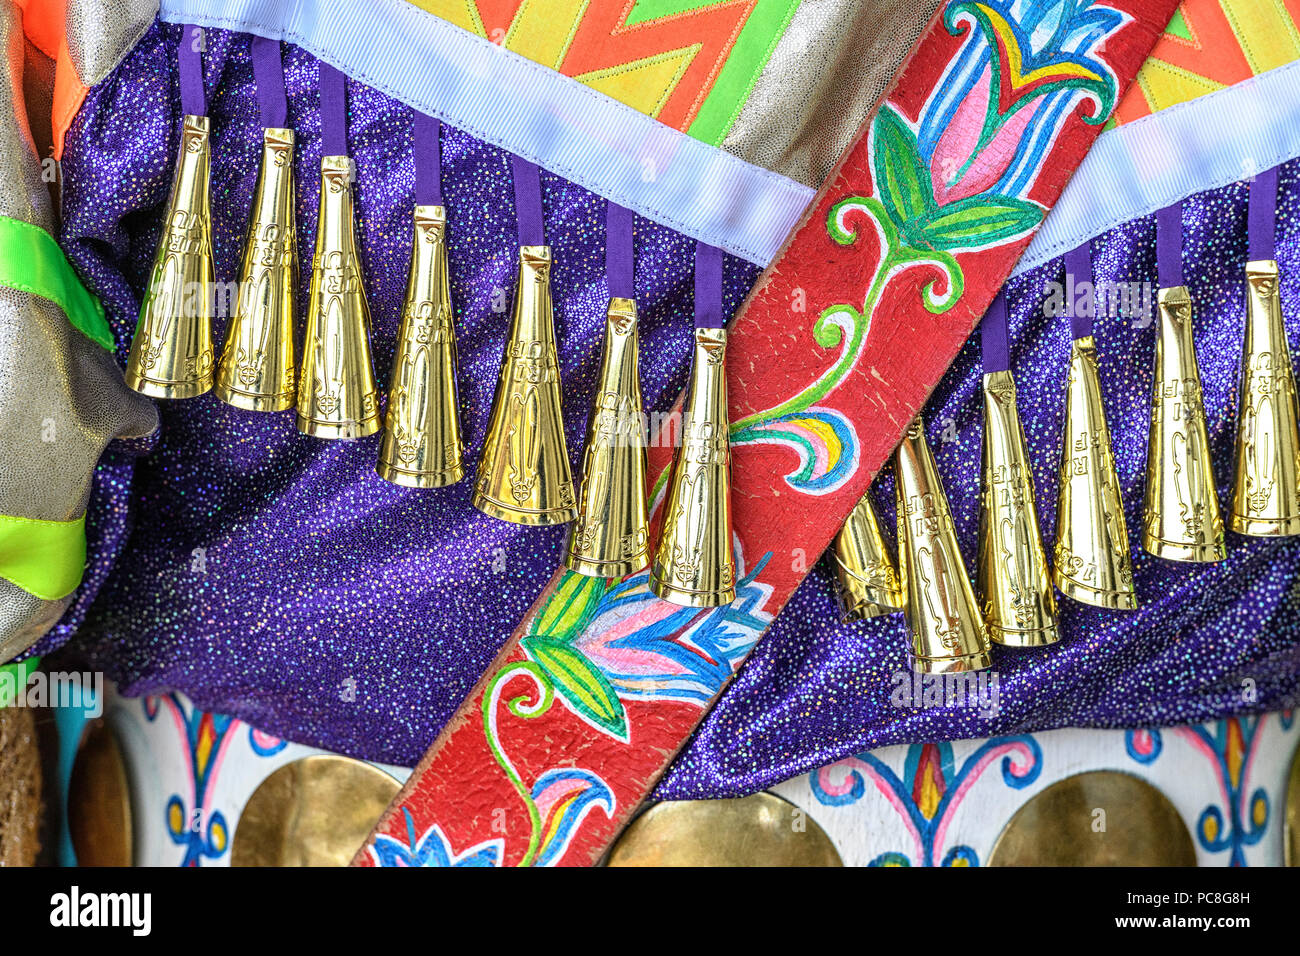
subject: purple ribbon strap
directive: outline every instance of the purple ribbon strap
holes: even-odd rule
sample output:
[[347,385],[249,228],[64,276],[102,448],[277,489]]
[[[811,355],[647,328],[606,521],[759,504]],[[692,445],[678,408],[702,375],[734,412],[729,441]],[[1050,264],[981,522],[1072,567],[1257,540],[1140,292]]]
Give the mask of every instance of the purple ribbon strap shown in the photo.
[[1278,168],[1275,167],[1258,175],[1250,185],[1248,205],[1248,222],[1249,256],[1250,260],[1271,260],[1275,258],[1276,218],[1276,209],[1278,186]]
[[998,291],[981,321],[981,345],[984,373],[1008,371],[1010,367],[1010,352],[1007,302],[1004,292]]
[[287,103],[279,40],[254,36],[251,43],[250,54],[254,72],[257,101],[262,125],[266,128],[284,128],[287,121]]
[[520,157],[512,155],[512,166],[519,244],[523,246],[545,246],[545,238],[539,169],[536,165]]
[[347,136],[347,112],[346,79],[343,73],[322,61],[319,66],[319,81],[323,156],[348,155]]
[[206,116],[206,100],[203,83],[202,54],[204,43],[204,34],[202,28],[187,24],[182,26],[181,38],[178,50],[178,61],[182,112],[186,115]]
[[415,172],[415,200],[417,205],[439,206],[443,205],[441,182],[440,136],[441,126],[440,120],[417,111],[414,118],[413,137]]
[[[1072,337],[1076,339],[1092,336],[1094,332],[1094,318],[1099,298],[1093,285],[1093,273],[1089,243],[1086,242],[1065,254],[1064,260],[1065,268],[1066,312],[1070,317]],[[1080,309],[1078,289],[1084,282],[1088,284],[1090,298],[1083,308]]]
[[1157,211],[1157,254],[1158,280],[1161,288],[1171,288],[1184,285],[1182,257],[1182,205],[1181,201]]
[[612,202],[607,203],[606,271],[610,298],[635,299],[634,272],[633,225],[634,215],[630,210]]
[[722,328],[724,323],[722,304],[722,249],[697,241],[695,264],[694,298],[695,318],[695,327],[700,328]]

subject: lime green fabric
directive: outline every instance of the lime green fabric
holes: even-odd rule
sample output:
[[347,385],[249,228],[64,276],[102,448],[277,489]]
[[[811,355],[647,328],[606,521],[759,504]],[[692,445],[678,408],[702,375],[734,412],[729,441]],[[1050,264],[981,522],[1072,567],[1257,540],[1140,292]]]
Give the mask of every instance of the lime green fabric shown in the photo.
[[0,575],[37,597],[47,600],[57,600],[73,592],[81,582],[86,558],[85,514],[71,521],[51,521],[4,515],[0,515]]
[[[22,220],[0,216],[0,285],[41,297],[58,305],[75,327],[102,347],[112,350],[115,343],[100,302],[82,285],[54,238],[44,229]],[[75,591],[82,578],[86,555],[85,516],[69,521],[50,521],[0,514],[0,575],[38,598],[55,601]]]
[[26,686],[32,673],[40,666],[40,657],[32,657],[25,660],[0,666],[0,708],[11,705],[19,689]]
[[110,351],[116,346],[101,303],[82,284],[53,237],[42,228],[11,217],[0,216],[0,285],[23,291],[50,300],[63,310],[73,325],[93,341]]

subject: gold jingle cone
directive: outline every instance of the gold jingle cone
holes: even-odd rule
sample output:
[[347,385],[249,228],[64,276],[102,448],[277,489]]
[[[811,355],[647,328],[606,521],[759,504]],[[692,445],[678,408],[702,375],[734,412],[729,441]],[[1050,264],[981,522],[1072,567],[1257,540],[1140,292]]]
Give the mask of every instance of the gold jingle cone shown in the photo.
[[983,669],[991,663],[991,648],[986,623],[977,603],[958,543],[949,507],[926,437],[920,417],[911,422],[895,453],[900,575],[904,583],[908,629],[911,637],[914,670],[925,673],[961,672]]
[[562,420],[560,374],[556,350],[549,278],[552,260],[548,246],[522,246],[518,279],[509,333],[472,502],[476,509],[499,519],[526,525],[553,525],[571,521],[578,515]]
[[977,582],[992,640],[1001,644],[1020,647],[1041,646],[1057,642],[1056,605],[1047,561],[1036,514],[1036,505],[1027,447],[1016,403],[1016,388],[1010,370],[987,372],[983,377],[982,491],[980,508]]
[[372,434],[380,428],[377,390],[369,344],[370,318],[355,241],[351,181],[351,158],[345,155],[323,156],[321,163],[320,207],[297,403],[298,430],[315,437],[331,439],[352,439]]
[[1191,300],[1185,285],[1158,290],[1160,321],[1156,350],[1152,419],[1149,433],[1143,546],[1152,555],[1171,560],[1212,563],[1225,559],[1224,534],[1211,460],[1199,371],[1193,338]]
[[460,481],[463,476],[463,451],[458,404],[456,340],[445,249],[446,212],[443,206],[417,205],[414,211],[414,235],[408,283],[392,371],[385,427],[376,469],[380,477],[400,485],[423,488],[440,487]]
[[1053,569],[1056,586],[1067,598],[1102,608],[1132,610],[1137,607],[1127,529],[1099,379],[1097,354],[1094,339],[1088,336],[1073,341],[1068,378],[1058,501],[1057,532]]
[[1279,269],[1275,260],[1260,260],[1247,262],[1247,316],[1242,362],[1241,395],[1236,443],[1236,469],[1229,526],[1238,533],[1255,536],[1287,536],[1300,534],[1300,432],[1294,376],[1279,295]]
[[729,428],[725,366],[726,330],[715,328],[696,328],[691,382],[683,410],[681,447],[677,451],[663,512],[663,522],[649,581],[651,592],[671,603],[697,607],[729,605],[735,598],[735,564],[732,542]]
[[293,156],[295,136],[290,128],[266,128],[264,134],[261,162],[240,275],[236,312],[230,324],[216,374],[215,394],[224,402],[249,411],[281,411],[293,406],[295,399],[294,296],[297,280],[296,235],[294,216]]
[[210,124],[207,116],[185,115],[183,122],[180,150],[165,221],[128,357],[125,382],[133,390],[156,398],[183,399],[203,394],[212,388],[214,360],[211,333],[213,302],[213,270],[209,199],[210,171]]
[[634,300],[615,297],[608,306],[599,381],[590,417],[579,496],[578,518],[571,531],[565,555],[565,566],[573,571],[592,576],[618,578],[639,570],[648,564],[646,474],[647,465],[641,397],[639,387],[637,313]]
[[883,535],[868,491],[858,502],[835,539],[834,548],[837,593],[844,621],[860,620],[903,610],[905,603],[903,588]]

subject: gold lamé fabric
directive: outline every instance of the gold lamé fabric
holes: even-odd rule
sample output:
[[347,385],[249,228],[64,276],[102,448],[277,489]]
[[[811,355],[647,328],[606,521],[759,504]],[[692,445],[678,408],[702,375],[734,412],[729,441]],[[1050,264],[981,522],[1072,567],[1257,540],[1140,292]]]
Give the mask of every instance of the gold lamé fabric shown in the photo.
[[892,82],[939,6],[938,0],[802,0],[721,146],[742,159],[810,186],[819,187]]

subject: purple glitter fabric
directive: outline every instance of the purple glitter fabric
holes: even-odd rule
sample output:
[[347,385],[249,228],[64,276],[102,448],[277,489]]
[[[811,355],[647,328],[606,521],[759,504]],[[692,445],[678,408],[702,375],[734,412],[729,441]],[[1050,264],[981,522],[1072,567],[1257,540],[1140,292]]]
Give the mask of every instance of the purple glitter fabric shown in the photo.
[[[969,738],[1073,726],[1116,728],[1178,724],[1296,706],[1300,655],[1300,538],[1259,539],[1227,532],[1228,559],[1213,566],[1162,561],[1141,550],[1142,510],[1157,316],[1152,284],[1149,319],[1140,314],[1100,315],[1094,320],[1102,385],[1124,503],[1140,608],[1132,612],[1098,610],[1060,597],[1061,642],[1053,647],[1020,650],[995,646],[993,670],[998,679],[998,711],[966,706],[899,707],[891,699],[898,675],[906,672],[908,641],[901,614],[847,625],[836,623],[830,562],[822,560],[797,591],[657,790],[658,799],[734,796],[757,790],[839,759],[884,745]],[[1217,483],[1224,514],[1230,502],[1245,302],[1247,184],[1240,183],[1191,197],[1184,205],[1184,264],[1195,310],[1194,325]],[[1032,460],[1038,515],[1048,548],[1055,539],[1059,456],[1071,335],[1069,318],[1047,314],[1048,285],[1063,283],[1063,263],[1058,260],[1011,280],[1006,287],[1018,405]],[[926,406],[927,432],[948,497],[968,570],[975,569],[982,428],[980,335],[967,342]],[[1105,283],[1153,283],[1156,273],[1155,216],[1126,223],[1091,244],[1096,279]],[[1276,255],[1283,275],[1282,302],[1294,318],[1300,297],[1300,161],[1282,167]],[[895,531],[893,473],[888,468],[872,489],[882,524]],[[1293,356],[1300,353],[1300,322],[1289,328]]]
[[[76,606],[39,648],[48,652],[81,624],[75,649],[132,694],[181,689],[203,708],[237,716],[269,732],[344,753],[406,765],[416,762],[541,591],[559,562],[566,529],[517,527],[479,514],[469,503],[474,474],[451,488],[426,491],[399,489],[374,475],[378,438],[330,443],[298,434],[292,413],[243,413],[207,395],[185,402],[160,402],[162,430],[149,457],[100,467],[90,521],[91,571]],[[110,313],[123,366],[158,236],[178,141],[177,27],[156,24],[110,77],[90,92],[66,140],[63,246]],[[509,155],[445,126],[442,141],[452,294],[456,304],[462,412],[470,463],[479,458],[503,348],[518,251]],[[381,387],[387,384],[407,275],[414,197],[413,110],[349,81],[349,147],[358,167],[356,224],[373,322],[372,344]],[[606,310],[604,200],[543,172],[545,224],[556,262],[552,275],[569,452],[577,466],[596,374]],[[217,280],[235,280],[254,186],[262,135],[247,36],[209,29],[203,67],[213,131],[211,195]],[[635,220],[636,286],[643,346],[642,387],[648,408],[669,408],[685,383],[693,321],[694,241],[643,219]],[[321,156],[316,60],[295,47],[283,48],[290,125],[295,129],[301,308],[306,305]],[[725,308],[735,310],[759,270],[730,258],[724,269]]]
[[[373,476],[377,439],[331,444],[298,435],[291,413],[252,416],[207,397],[161,405],[163,429],[148,457],[107,459],[98,472],[89,525],[91,567],[76,605],[42,647],[61,645],[83,620],[74,648],[132,693],[180,689],[203,707],[240,717],[270,732],[356,756],[413,764],[545,584],[559,558],[564,530],[519,528],[481,516],[468,503],[473,474],[453,488],[422,492],[393,487]],[[656,792],[661,799],[724,796],[752,791],[852,753],[887,744],[1079,725],[1112,727],[1176,723],[1296,704],[1300,542],[1229,537],[1229,558],[1218,566],[1180,566],[1145,556],[1138,547],[1155,326],[1142,319],[1100,317],[1096,325],[1107,404],[1134,552],[1140,611],[1104,612],[1061,600],[1064,641],[1053,649],[995,651],[1001,705],[993,716],[970,708],[893,706],[894,676],[908,668],[902,616],[839,625],[827,562],[821,562],[794,596]],[[66,141],[64,247],[110,311],[123,363],[170,178],[179,122],[174,27],[155,26],[108,80],[92,90]],[[461,361],[461,397],[471,461],[478,457],[500,359],[517,246],[509,157],[452,129],[443,128],[443,169]],[[1225,504],[1230,486],[1244,302],[1246,186],[1237,184],[1188,201],[1185,249],[1218,482]],[[358,164],[358,224],[381,384],[386,382],[406,275],[413,183],[410,109],[349,82],[349,140]],[[577,461],[595,374],[605,305],[603,201],[543,172],[547,235],[555,250],[554,288],[570,453]],[[1046,541],[1055,539],[1055,490],[1070,321],[1044,314],[1045,283],[1062,278],[1058,262],[1009,283],[1012,353]],[[214,132],[212,195],[218,279],[234,279],[253,184],[260,131],[246,37],[209,30],[204,68]],[[642,386],[648,408],[667,409],[686,380],[695,242],[657,225],[636,220],[636,291],[642,319]],[[979,337],[975,336],[937,390],[927,410],[930,436],[969,566],[974,567],[980,444]],[[315,59],[285,46],[289,122],[297,131],[299,255],[311,255],[320,150]],[[1153,218],[1120,227],[1093,244],[1098,279],[1145,282],[1156,273]],[[1282,175],[1278,255],[1285,276],[1283,304],[1300,302],[1296,168]],[[726,259],[723,304],[729,315],[757,275],[754,268]],[[893,529],[893,484],[887,471],[875,488],[881,519]]]

